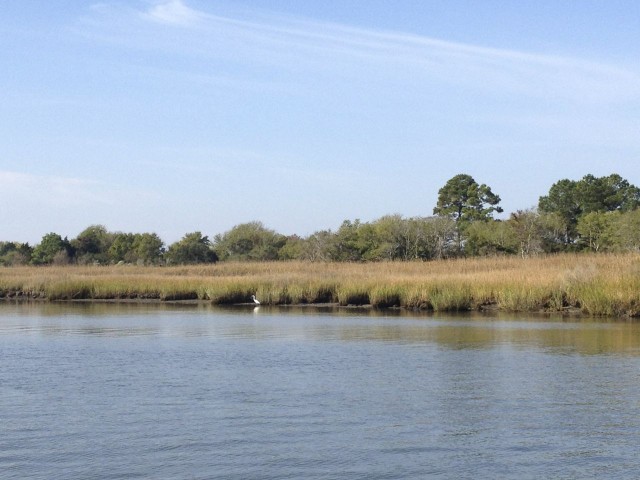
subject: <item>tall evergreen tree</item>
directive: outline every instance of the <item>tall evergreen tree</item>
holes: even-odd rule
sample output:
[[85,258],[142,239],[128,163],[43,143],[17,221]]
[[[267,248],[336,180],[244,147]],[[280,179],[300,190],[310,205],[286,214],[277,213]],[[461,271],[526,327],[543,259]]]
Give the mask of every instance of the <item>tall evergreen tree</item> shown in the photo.
[[450,179],[439,191],[437,205],[433,210],[433,214],[452,218],[456,223],[459,249],[462,249],[462,232],[472,221],[486,221],[491,219],[494,211],[499,213],[503,211],[499,204],[501,200],[499,196],[493,193],[490,187],[484,184],[478,184],[473,177],[467,174],[459,174]]

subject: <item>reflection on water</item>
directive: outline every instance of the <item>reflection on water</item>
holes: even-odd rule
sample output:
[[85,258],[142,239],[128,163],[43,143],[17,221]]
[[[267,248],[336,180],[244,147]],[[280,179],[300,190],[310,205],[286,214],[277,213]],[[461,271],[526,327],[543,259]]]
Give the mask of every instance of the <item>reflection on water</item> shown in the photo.
[[428,343],[451,349],[479,349],[503,346],[549,349],[562,353],[599,354],[621,353],[635,355],[640,353],[640,323],[620,320],[551,316],[518,316],[511,314],[481,314],[447,315],[395,310],[356,309],[333,307],[282,307],[254,306],[216,307],[207,304],[133,303],[84,302],[70,303],[33,302],[29,303],[0,303],[0,335],[20,332],[24,334],[125,336],[148,335],[198,337],[270,338],[330,341],[379,341],[406,344]]
[[467,315],[451,316],[372,311],[363,309],[241,307],[221,309],[205,305],[0,303],[0,476],[2,480],[87,478],[136,479],[176,478],[267,479],[438,479],[638,478],[640,436],[640,324],[626,322],[529,317]]

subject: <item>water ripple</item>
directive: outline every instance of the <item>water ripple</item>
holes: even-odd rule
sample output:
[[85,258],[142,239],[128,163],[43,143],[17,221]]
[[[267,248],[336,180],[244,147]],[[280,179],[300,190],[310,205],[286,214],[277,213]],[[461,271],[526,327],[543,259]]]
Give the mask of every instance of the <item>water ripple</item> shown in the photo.
[[563,329],[556,324],[496,323],[449,319],[422,320],[395,318],[268,316],[257,322],[250,314],[215,317],[206,312],[181,316],[179,309],[170,315],[114,315],[59,317],[0,316],[0,469],[2,479],[134,478],[253,479],[322,479],[631,478],[640,468],[636,445],[640,444],[640,361],[634,349],[640,334],[639,326],[574,324]]

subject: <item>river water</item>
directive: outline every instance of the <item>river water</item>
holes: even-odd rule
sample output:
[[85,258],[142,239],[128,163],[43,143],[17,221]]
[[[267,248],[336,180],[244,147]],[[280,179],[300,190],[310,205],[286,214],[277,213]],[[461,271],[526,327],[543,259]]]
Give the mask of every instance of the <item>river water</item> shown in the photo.
[[107,304],[0,304],[0,479],[13,479],[519,479],[640,478],[640,323],[552,318],[418,315],[360,310],[248,308],[220,309],[198,306]]

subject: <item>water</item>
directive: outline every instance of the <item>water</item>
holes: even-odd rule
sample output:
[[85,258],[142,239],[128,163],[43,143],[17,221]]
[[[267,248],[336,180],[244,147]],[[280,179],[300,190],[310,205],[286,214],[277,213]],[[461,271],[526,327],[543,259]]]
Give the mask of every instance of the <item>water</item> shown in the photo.
[[354,310],[260,309],[90,304],[70,305],[0,303],[0,478],[5,479],[425,479],[535,479],[638,478],[640,468],[640,325],[635,323],[538,318],[417,316]]

